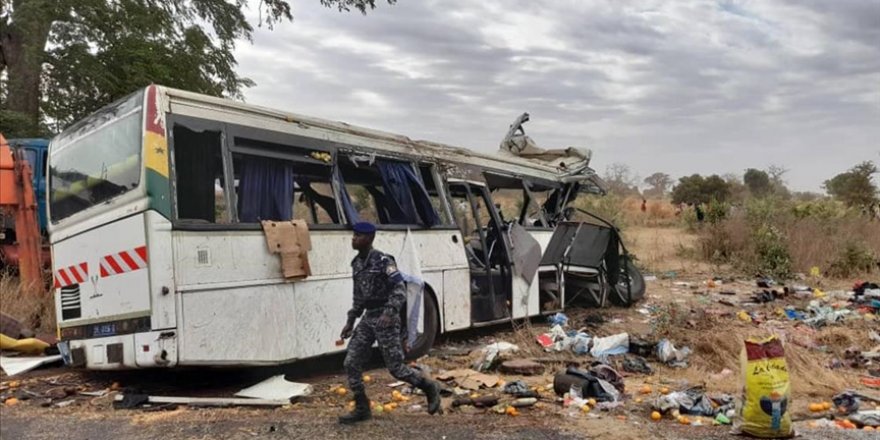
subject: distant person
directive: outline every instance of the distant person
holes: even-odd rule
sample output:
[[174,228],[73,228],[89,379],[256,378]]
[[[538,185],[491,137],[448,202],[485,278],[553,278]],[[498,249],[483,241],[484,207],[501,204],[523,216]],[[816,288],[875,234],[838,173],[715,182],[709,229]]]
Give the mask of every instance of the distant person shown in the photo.
[[641,210],[644,214],[647,211],[647,207],[646,203],[647,203],[646,199],[643,198],[641,205]]
[[696,216],[698,222],[702,223],[704,221],[705,215],[699,202],[695,202],[694,204],[694,208]]

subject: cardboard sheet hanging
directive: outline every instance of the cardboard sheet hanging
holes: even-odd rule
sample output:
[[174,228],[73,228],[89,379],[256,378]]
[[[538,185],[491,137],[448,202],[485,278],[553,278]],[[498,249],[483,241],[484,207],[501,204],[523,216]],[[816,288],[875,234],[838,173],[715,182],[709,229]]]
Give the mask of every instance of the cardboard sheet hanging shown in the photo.
[[270,253],[280,254],[282,272],[285,278],[293,280],[306,278],[311,275],[310,267],[308,259],[308,253],[311,248],[310,236],[307,224],[302,220],[291,220],[289,221],[265,221],[261,222]]

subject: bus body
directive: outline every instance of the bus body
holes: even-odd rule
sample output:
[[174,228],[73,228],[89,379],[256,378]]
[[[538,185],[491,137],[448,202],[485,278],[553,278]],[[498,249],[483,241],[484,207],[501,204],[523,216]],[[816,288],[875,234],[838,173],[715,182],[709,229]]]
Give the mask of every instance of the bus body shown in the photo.
[[[416,273],[425,283],[418,337],[409,355],[425,354],[438,333],[559,311],[565,300],[539,292],[539,278],[556,276],[522,253],[531,246],[544,250],[554,233],[548,218],[572,199],[572,185],[585,185],[584,180],[561,179],[557,169],[521,158],[483,154],[386,133],[152,85],[71,126],[50,142],[48,212],[58,327],[66,362],[91,369],[276,364],[345,350],[336,342],[352,300],[350,224],[362,219],[377,222],[376,248],[395,255],[402,269]],[[307,220],[311,245],[308,255],[310,276],[293,281],[283,278],[280,255],[270,252],[259,220],[286,220],[294,218]],[[525,200],[496,207],[505,192],[520,194]]]

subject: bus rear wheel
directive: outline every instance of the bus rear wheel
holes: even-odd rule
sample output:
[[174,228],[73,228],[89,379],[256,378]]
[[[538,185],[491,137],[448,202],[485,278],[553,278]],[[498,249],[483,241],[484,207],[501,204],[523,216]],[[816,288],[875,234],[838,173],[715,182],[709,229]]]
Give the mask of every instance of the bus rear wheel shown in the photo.
[[439,329],[438,308],[433,294],[426,288],[423,298],[424,302],[424,307],[423,332],[418,334],[412,347],[406,354],[406,360],[412,360],[421,357],[427,354],[433,344]]

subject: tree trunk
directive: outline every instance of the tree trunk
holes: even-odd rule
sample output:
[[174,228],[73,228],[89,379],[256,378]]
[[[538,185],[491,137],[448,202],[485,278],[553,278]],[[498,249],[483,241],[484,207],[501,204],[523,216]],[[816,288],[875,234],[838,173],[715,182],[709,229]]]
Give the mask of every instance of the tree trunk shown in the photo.
[[12,19],[4,28],[0,37],[2,44],[2,57],[7,73],[8,94],[4,109],[18,112],[26,116],[29,123],[35,128],[39,127],[40,117],[40,81],[46,45],[54,14],[52,0],[25,0],[16,3],[12,15]]

